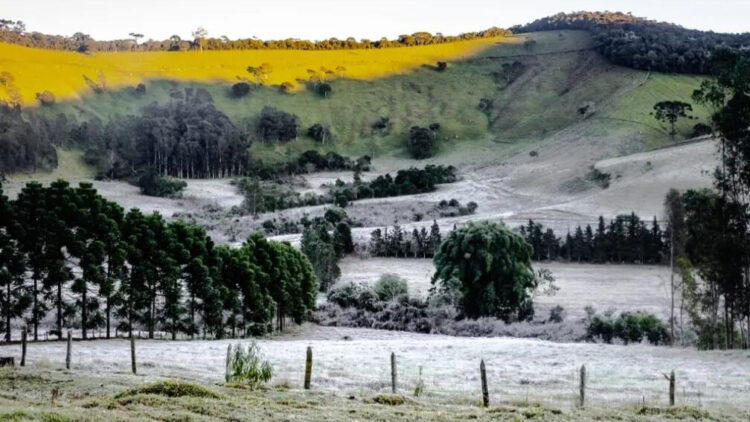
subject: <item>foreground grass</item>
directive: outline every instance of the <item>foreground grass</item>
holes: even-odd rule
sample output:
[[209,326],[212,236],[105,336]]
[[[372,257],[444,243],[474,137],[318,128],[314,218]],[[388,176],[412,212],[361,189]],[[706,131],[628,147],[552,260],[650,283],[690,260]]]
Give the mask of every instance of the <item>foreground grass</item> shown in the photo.
[[238,386],[208,385],[202,386],[182,381],[153,380],[146,377],[123,374],[103,375],[39,368],[0,369],[0,421],[137,421],[146,420],[169,421],[246,421],[269,420],[325,421],[329,422],[360,420],[395,421],[452,421],[456,420],[503,421],[586,421],[617,420],[640,421],[675,420],[747,420],[750,414],[724,414],[719,411],[690,408],[660,408],[656,407],[626,408],[557,409],[531,402],[517,403],[498,403],[486,409],[479,407],[479,403],[455,401],[442,402],[393,395],[343,396],[334,392],[308,391],[292,389],[285,384],[253,391]]

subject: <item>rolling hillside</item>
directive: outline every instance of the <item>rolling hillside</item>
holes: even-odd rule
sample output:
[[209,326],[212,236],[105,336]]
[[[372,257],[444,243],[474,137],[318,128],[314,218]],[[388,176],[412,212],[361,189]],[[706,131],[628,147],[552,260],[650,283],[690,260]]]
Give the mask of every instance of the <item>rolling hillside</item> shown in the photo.
[[[689,101],[692,90],[700,83],[701,77],[649,73],[612,65],[595,52],[589,34],[582,31],[553,31],[520,35],[499,40],[485,40],[396,50],[402,58],[405,51],[415,52],[400,62],[388,62],[389,50],[367,50],[316,52],[268,51],[183,53],[115,53],[90,58],[72,53],[39,51],[45,55],[81,56],[81,60],[110,60],[131,54],[135,57],[166,54],[181,59],[162,69],[161,77],[175,76],[179,79],[149,81],[145,94],[136,94],[132,85],[95,94],[85,90],[81,98],[59,101],[53,106],[30,108],[29,113],[40,113],[51,116],[61,112],[80,121],[98,118],[106,121],[120,115],[137,114],[140,108],[150,103],[167,101],[171,91],[184,87],[200,87],[210,92],[217,106],[238,125],[257,117],[263,107],[269,105],[300,116],[302,132],[315,123],[329,124],[335,141],[323,146],[304,136],[290,143],[270,146],[256,142],[250,151],[254,157],[270,161],[285,159],[307,149],[334,150],[343,154],[406,157],[402,147],[409,128],[414,125],[427,126],[435,122],[441,125],[440,154],[458,150],[468,141],[482,141],[501,146],[538,141],[572,125],[595,130],[615,131],[623,138],[635,137],[643,150],[671,143],[664,128],[649,115],[654,103],[668,98]],[[256,87],[244,98],[230,96],[231,80],[252,55],[272,54],[280,58],[297,55],[317,60],[343,56],[350,60],[367,56],[367,60],[348,65],[346,75],[329,81],[333,92],[327,99],[310,90],[286,93],[275,87]],[[201,60],[205,57],[226,57],[234,65],[211,63],[210,71],[225,72],[223,80],[201,81],[179,80],[186,70],[181,60]],[[678,126],[679,138],[688,138],[695,122],[705,120],[706,111],[695,106],[696,121],[683,119]],[[281,81],[288,77],[286,72],[304,71],[308,63],[297,62],[287,67],[278,67],[270,76]],[[371,124],[382,117],[389,118],[392,126],[389,134],[373,136]],[[447,69],[441,72],[433,66],[437,58],[452,58]],[[504,67],[516,63],[520,71],[509,77],[504,73]],[[70,75],[69,79],[79,88],[84,79]],[[479,103],[485,99],[491,102],[491,107],[480,110]],[[585,105],[590,107],[585,119],[577,110]],[[123,83],[135,82],[141,77],[132,72],[133,79],[122,79]]]

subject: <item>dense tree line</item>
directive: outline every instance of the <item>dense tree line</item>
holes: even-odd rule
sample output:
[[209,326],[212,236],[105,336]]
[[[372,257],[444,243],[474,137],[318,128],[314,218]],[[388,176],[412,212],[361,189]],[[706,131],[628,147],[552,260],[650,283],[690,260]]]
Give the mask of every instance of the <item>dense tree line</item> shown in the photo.
[[656,218],[649,225],[634,213],[627,215],[620,215],[607,222],[601,215],[594,228],[589,224],[582,228],[579,224],[572,233],[567,233],[564,238],[558,237],[553,230],[531,220],[526,225],[519,228],[520,233],[532,247],[532,259],[536,261],[555,260],[565,260],[573,262],[610,263],[630,263],[655,264],[662,263],[665,252],[665,234]]
[[272,329],[275,315],[277,328],[283,329],[283,320],[288,317],[298,323],[306,319],[314,309],[317,284],[310,262],[304,255],[286,243],[267,242],[261,235],[253,235],[238,249],[214,245],[203,229],[178,221],[167,223],[159,214],[145,215],[136,208],[126,212],[116,204],[102,198],[89,183],[81,183],[76,189],[61,179],[47,186],[34,182],[28,183],[13,201],[0,194],[0,313],[6,340],[11,339],[11,324],[20,317],[32,329],[33,339],[38,339],[40,322],[51,312],[54,316],[54,333],[60,336],[64,327],[81,327],[83,339],[94,329],[105,327],[108,338],[113,324],[120,333],[131,333],[135,328],[143,327],[153,339],[155,331],[162,330],[174,337],[181,332],[193,336],[201,333],[215,336],[261,334]]
[[724,34],[687,29],[674,24],[653,21],[633,16],[629,14],[604,12],[579,12],[568,14],[562,13],[541,19],[528,24],[511,28],[515,33],[524,32],[560,30],[586,30],[592,34],[597,45],[596,49],[613,63],[637,69],[679,73],[709,74],[718,72],[712,67],[711,58],[718,49],[728,49],[746,54],[750,39],[750,33],[738,34]]
[[378,228],[371,232],[369,243],[367,247],[367,252],[370,256],[381,257],[386,257],[429,258],[433,257],[439,246],[442,240],[439,227],[435,220],[428,231],[426,227],[419,229],[414,228],[411,232],[403,230],[399,225],[395,225],[389,230],[387,226],[382,230]]
[[510,31],[494,27],[483,31],[469,32],[454,36],[446,36],[439,33],[418,32],[410,35],[402,35],[393,40],[382,38],[378,40],[357,40],[352,37],[342,40],[334,38],[318,41],[291,39],[262,41],[254,38],[231,40],[224,36],[209,39],[205,30],[197,30],[193,33],[194,39],[184,39],[175,34],[167,40],[149,40],[138,43],[143,34],[130,34],[131,38],[107,41],[98,41],[86,34],[79,32],[69,37],[42,34],[38,32],[29,32],[22,21],[0,19],[0,41],[30,47],[81,52],[144,51],[226,50],[330,50],[390,48],[440,44],[483,38],[491,38],[511,35]]
[[[57,130],[56,124],[59,120],[48,120],[42,117],[25,118],[19,107],[4,104],[0,104],[0,176],[24,170],[53,169],[57,164],[57,155],[53,146],[59,141],[60,134]],[[66,126],[64,121],[62,126]]]
[[86,160],[97,167],[101,175],[110,178],[128,178],[147,168],[152,169],[161,175],[186,178],[200,178],[223,177],[247,174],[248,168],[248,149],[250,142],[247,136],[234,125],[228,117],[214,106],[212,97],[206,90],[187,88],[183,91],[174,91],[169,101],[163,104],[153,103],[143,108],[139,116],[127,116],[112,120],[105,125],[96,119],[85,122],[71,131],[71,139],[86,149]]
[[339,179],[329,188],[328,192],[318,195],[309,192],[303,195],[278,180],[272,182],[264,181],[259,177],[249,177],[240,179],[235,183],[239,191],[244,197],[243,206],[245,210],[255,215],[259,213],[298,207],[331,204],[344,208],[352,201],[363,199],[399,196],[431,192],[435,190],[437,184],[456,182],[455,168],[451,166],[441,166],[429,165],[422,169],[411,168],[406,170],[399,170],[394,178],[389,174],[382,175],[370,182],[362,181],[360,174],[360,166],[369,166],[369,157],[356,161],[354,182],[346,183]]

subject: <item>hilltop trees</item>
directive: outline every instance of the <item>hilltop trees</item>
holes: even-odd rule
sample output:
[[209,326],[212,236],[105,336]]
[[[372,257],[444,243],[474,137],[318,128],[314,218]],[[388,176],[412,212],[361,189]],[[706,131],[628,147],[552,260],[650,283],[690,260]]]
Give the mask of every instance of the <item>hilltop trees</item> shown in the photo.
[[[272,49],[317,50],[391,48],[418,45],[441,44],[481,38],[488,38],[511,35],[510,31],[493,27],[483,31],[462,33],[456,36],[448,36],[420,32],[410,35],[404,35],[395,40],[382,39],[377,41],[363,40],[358,41],[351,37],[344,40],[332,38],[319,41],[292,39],[263,41],[253,38],[230,40],[225,37],[209,38],[208,33],[204,28],[198,28],[192,32],[193,42],[182,41],[176,34],[166,40],[149,40],[138,43],[143,34],[129,33],[130,38],[107,41],[97,41],[82,33],[77,33],[72,37],[48,35],[37,32],[27,32],[24,22],[1,19],[0,24],[0,41],[31,47],[84,52],[109,51],[180,51],[190,48],[201,50],[248,50]],[[335,70],[342,75],[346,69],[340,66]]]
[[24,316],[33,326],[34,337],[38,338],[38,326],[49,310],[54,310],[54,332],[59,336],[66,327],[81,327],[83,339],[89,336],[90,330],[105,326],[109,338],[111,318],[119,319],[118,330],[132,335],[134,329],[144,327],[152,339],[157,331],[165,331],[175,338],[178,332],[193,336],[200,333],[223,337],[228,329],[235,333],[261,334],[271,329],[272,318],[276,313],[278,329],[283,329],[283,319],[290,318],[298,324],[308,318],[313,308],[317,285],[312,268],[307,258],[287,244],[280,244],[255,236],[238,249],[216,248],[204,230],[180,221],[168,223],[158,214],[145,215],[135,208],[124,215],[122,208],[104,199],[87,182],[74,189],[61,179],[46,187],[31,181],[13,202],[0,193],[0,330],[10,339],[11,320]]
[[592,34],[600,53],[616,64],[638,69],[665,72],[700,74],[716,73],[712,61],[718,50],[729,49],[739,52],[744,51],[743,47],[750,42],[750,34],[724,34],[687,29],[674,24],[653,21],[620,12],[577,12],[569,14],[562,13],[535,21],[529,24],[512,28],[514,32],[527,32],[571,29],[588,31]]
[[434,130],[432,124],[429,129],[416,126],[411,127],[408,137],[407,148],[414,159],[424,159],[433,156],[436,142],[436,132],[439,128],[439,124]]
[[469,223],[466,227],[453,231],[441,244],[434,258],[436,270],[432,280],[433,284],[445,291],[458,293],[460,299],[461,309],[466,316],[473,318],[492,316],[507,320],[522,320],[533,314],[531,299],[533,292],[539,283],[531,267],[531,248],[522,237],[512,233],[502,226],[495,223],[484,222],[480,223]]

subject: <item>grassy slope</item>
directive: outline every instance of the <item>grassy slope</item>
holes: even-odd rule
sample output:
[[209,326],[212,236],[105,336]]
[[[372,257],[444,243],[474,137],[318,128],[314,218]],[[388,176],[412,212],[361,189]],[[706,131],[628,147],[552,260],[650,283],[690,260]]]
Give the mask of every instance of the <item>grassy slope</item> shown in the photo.
[[[345,76],[357,79],[371,79],[404,72],[424,64],[434,65],[438,60],[453,60],[474,54],[486,46],[504,38],[474,40],[418,47],[363,50],[331,50],[323,51],[267,50],[163,52],[128,52],[84,54],[62,51],[36,49],[0,43],[0,61],[4,70],[12,74],[25,104],[31,105],[37,104],[35,94],[47,89],[60,98],[76,98],[89,91],[83,76],[96,80],[99,72],[103,73],[108,87],[115,88],[155,79],[167,79],[187,81],[236,81],[238,76],[249,77],[245,70],[249,66],[259,66],[263,63],[270,63],[273,69],[267,80],[268,84],[276,85],[286,82],[295,84],[297,79],[308,79],[307,69],[319,70],[323,67],[333,70],[340,66],[345,67]],[[8,94],[0,91],[0,97]]]
[[[336,421],[368,420],[387,421],[451,421],[460,420],[499,421],[583,421],[606,420],[648,421],[665,420],[744,420],[748,415],[736,415],[690,408],[618,408],[589,406],[585,410],[555,409],[542,406],[532,402],[507,403],[493,396],[490,408],[479,408],[479,394],[476,402],[439,401],[412,398],[409,391],[405,404],[393,406],[373,403],[374,395],[344,397],[331,392],[307,391],[280,386],[260,391],[253,391],[214,385],[206,387],[219,395],[219,399],[187,396],[171,398],[155,394],[138,394],[114,399],[116,395],[129,387],[146,381],[143,376],[86,374],[79,371],[22,368],[14,370],[0,369],[0,385],[7,386],[0,393],[0,421],[116,421],[160,420],[165,421],[255,421],[259,420]],[[50,400],[53,389],[59,392],[57,399]]]
[[[137,97],[131,88],[107,92],[43,108],[37,112],[53,114],[60,111],[83,120],[95,116],[106,120],[118,115],[137,112],[140,107],[153,101],[166,101],[174,88],[191,86],[205,88],[211,92],[218,107],[238,123],[256,116],[266,104],[300,115],[303,129],[317,122],[329,124],[336,137],[335,143],[320,147],[304,136],[293,142],[278,146],[253,145],[254,156],[270,160],[282,159],[312,147],[353,155],[374,153],[378,156],[406,157],[402,145],[409,126],[441,123],[445,140],[441,146],[441,152],[462,150],[480,141],[510,150],[507,144],[519,145],[548,137],[560,130],[574,126],[584,133],[614,133],[617,139],[634,138],[646,148],[658,147],[670,142],[665,130],[649,114],[655,102],[668,99],[687,100],[700,81],[699,77],[652,74],[611,65],[595,52],[588,33],[574,31],[537,33],[507,38],[488,46],[470,58],[451,62],[446,72],[438,72],[429,66],[422,66],[410,72],[371,80],[339,79],[332,81],[333,92],[330,98],[324,99],[309,91],[282,93],[275,88],[258,88],[241,100],[229,96],[229,82],[196,82],[150,81],[145,96]],[[524,74],[509,86],[495,75],[502,65],[517,60],[527,65]],[[393,123],[391,134],[384,137],[371,135],[370,125],[381,116],[390,118]],[[593,103],[596,113],[582,124],[577,109],[585,103]],[[476,108],[481,98],[493,98],[494,108],[488,117]],[[679,126],[680,138],[687,137],[695,121],[683,120]],[[538,41],[532,49],[525,48],[522,43],[528,36]],[[697,106],[695,115],[705,119],[706,111]]]

